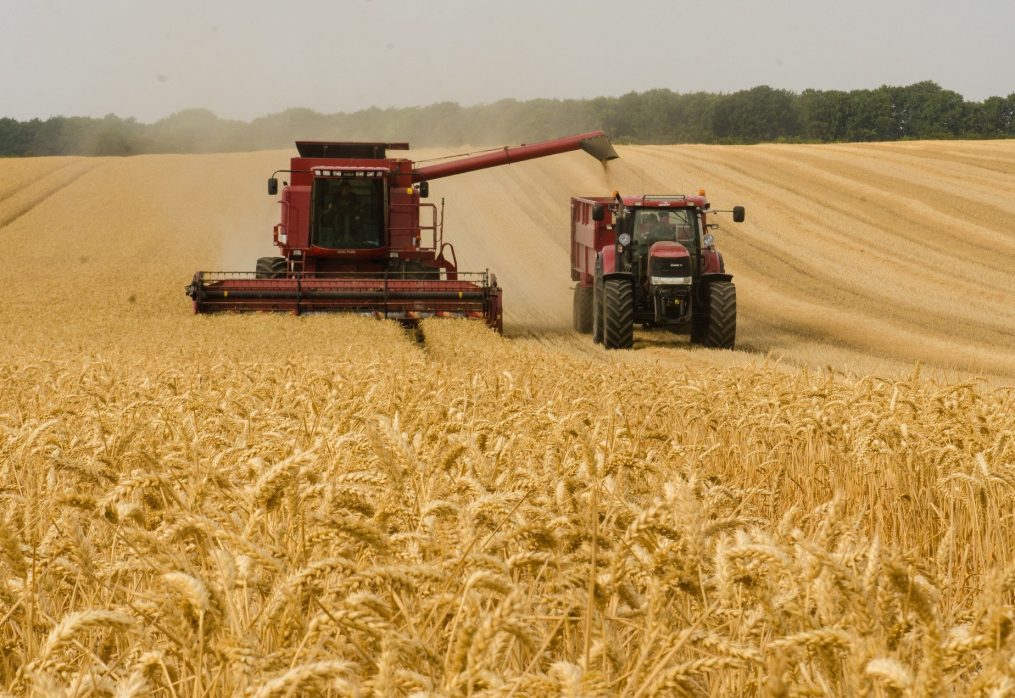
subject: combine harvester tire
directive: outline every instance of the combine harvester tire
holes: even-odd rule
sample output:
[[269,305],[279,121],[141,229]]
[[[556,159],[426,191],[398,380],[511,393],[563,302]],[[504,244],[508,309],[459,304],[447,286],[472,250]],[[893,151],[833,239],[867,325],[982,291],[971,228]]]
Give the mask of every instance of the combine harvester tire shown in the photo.
[[281,257],[262,257],[257,259],[255,270],[255,278],[260,279],[271,279],[284,278],[288,269],[288,265],[286,259]]

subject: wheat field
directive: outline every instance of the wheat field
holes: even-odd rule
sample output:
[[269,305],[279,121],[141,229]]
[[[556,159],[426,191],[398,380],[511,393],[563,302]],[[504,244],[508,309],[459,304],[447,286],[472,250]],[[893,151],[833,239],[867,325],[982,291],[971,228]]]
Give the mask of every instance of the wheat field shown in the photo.
[[[506,336],[465,321],[425,321],[422,343],[395,324],[349,316],[193,316],[182,289],[196,269],[249,269],[265,253],[276,211],[263,181],[289,153],[0,161],[0,234],[3,244],[0,362],[0,690],[12,695],[775,696],[1009,695],[1015,692],[1015,515],[1011,504],[1015,486],[1015,231],[1015,143],[975,142],[836,146],[628,147],[606,168],[578,153],[433,182],[431,200],[447,197],[447,231],[464,269],[494,269],[505,289]],[[748,222],[715,233],[740,289],[739,351],[693,349],[681,337],[638,332],[634,350],[608,353],[569,330],[568,196],[614,190],[666,193],[705,187],[717,208],[745,204]]]

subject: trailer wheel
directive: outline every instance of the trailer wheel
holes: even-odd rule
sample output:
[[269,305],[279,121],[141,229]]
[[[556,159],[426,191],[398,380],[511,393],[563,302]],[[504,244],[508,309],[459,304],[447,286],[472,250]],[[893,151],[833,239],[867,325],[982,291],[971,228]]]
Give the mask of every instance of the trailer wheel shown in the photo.
[[715,348],[734,349],[736,330],[736,295],[735,286],[729,282],[714,282],[709,285],[708,296],[707,331],[703,342],[706,346]]
[[268,279],[283,278],[288,270],[288,264],[285,258],[279,257],[263,257],[257,259],[255,270],[255,277],[259,279]]
[[604,310],[603,297],[603,285],[601,277],[597,275],[594,280],[594,284],[592,290],[592,336],[594,343],[603,343],[604,333],[604,321],[603,314]]
[[608,279],[604,285],[604,333],[603,344],[608,349],[623,349],[630,348],[633,344],[634,314],[634,304],[632,284],[626,279]]
[[576,285],[574,289],[573,318],[573,326],[576,331],[583,334],[588,334],[592,331],[593,317],[593,288],[589,286]]

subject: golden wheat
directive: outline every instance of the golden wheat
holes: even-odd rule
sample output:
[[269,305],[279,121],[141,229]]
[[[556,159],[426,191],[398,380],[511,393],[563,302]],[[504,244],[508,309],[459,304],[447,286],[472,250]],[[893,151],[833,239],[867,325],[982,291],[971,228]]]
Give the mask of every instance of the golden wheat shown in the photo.
[[848,379],[768,367],[646,372],[637,364],[594,364],[554,347],[534,350],[467,322],[427,321],[422,346],[393,326],[371,320],[334,318],[314,321],[332,332],[387,339],[382,352],[323,360],[313,353],[248,361],[221,353],[187,371],[138,356],[119,363],[89,356],[2,365],[2,466],[3,678],[10,690],[75,690],[87,676],[93,691],[278,694],[314,690],[434,694],[623,694],[899,691],[963,691],[1008,681],[1012,618],[1012,519],[1004,515],[1015,480],[1012,391],[922,380]]

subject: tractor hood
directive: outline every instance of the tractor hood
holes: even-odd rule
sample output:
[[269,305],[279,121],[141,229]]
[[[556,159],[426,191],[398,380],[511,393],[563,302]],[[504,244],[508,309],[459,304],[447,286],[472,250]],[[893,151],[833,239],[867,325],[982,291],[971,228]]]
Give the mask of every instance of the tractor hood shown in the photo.
[[648,265],[649,281],[654,286],[688,285],[692,283],[692,273],[691,258],[687,249],[681,244],[671,241],[660,241],[653,244],[649,251]]
[[689,252],[682,244],[671,241],[658,241],[653,244],[649,251],[649,256],[655,258],[685,258],[690,256]]

